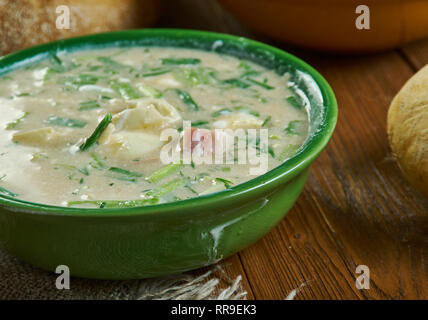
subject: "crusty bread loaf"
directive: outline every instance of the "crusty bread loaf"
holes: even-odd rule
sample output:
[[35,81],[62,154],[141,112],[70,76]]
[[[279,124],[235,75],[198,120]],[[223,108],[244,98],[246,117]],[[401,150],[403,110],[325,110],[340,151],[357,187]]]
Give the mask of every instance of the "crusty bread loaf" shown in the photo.
[[[38,44],[64,38],[93,33],[115,30],[143,27],[153,24],[158,14],[160,4],[160,0],[43,0],[0,0],[0,55]],[[56,18],[63,12],[56,13],[56,8],[62,5],[68,6],[70,13],[70,29],[56,29]]]
[[425,195],[428,197],[428,64],[412,77],[404,86],[393,100],[390,107],[388,115],[388,133],[391,147],[399,166],[409,181]]

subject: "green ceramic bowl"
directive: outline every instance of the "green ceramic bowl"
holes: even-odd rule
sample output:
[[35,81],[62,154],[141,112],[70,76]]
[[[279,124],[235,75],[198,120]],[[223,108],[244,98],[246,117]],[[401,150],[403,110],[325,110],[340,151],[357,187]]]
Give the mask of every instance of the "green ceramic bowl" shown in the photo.
[[103,279],[132,279],[152,277],[182,272],[214,263],[252,244],[264,235],[282,219],[292,206],[302,190],[308,175],[310,165],[325,147],[333,132],[337,118],[337,104],[331,88],[318,72],[299,59],[283,51],[255,41],[222,34],[186,30],[146,29],[92,35],[49,43],[11,54],[0,59],[0,76],[14,69],[22,67],[29,63],[46,58],[51,52],[80,50],[104,47],[151,46],[182,47],[213,51],[251,60],[280,73],[290,72],[292,81],[307,95],[310,105],[310,134],[308,140],[296,155],[279,166],[263,175],[227,190],[196,198],[152,206],[116,209],[84,209],[57,207],[23,201],[0,195],[0,246],[19,258],[43,269],[54,271],[58,265],[67,265],[74,276]]

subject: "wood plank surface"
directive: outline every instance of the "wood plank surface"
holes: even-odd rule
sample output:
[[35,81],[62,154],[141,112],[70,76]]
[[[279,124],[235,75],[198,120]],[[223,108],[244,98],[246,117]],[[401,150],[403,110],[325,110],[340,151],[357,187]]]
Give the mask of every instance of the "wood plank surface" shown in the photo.
[[428,42],[427,40],[423,40],[421,41],[417,41],[406,46],[400,50],[405,58],[409,63],[416,70],[418,70],[427,64],[428,64]]
[[[410,67],[395,53],[374,56],[346,58],[329,57],[306,59],[324,74],[336,93],[340,110],[337,130],[328,148],[314,164],[310,178],[302,195],[285,220],[263,240],[241,253],[250,281],[257,281],[255,297],[280,299],[292,288],[298,287],[300,283],[311,282],[301,292],[301,298],[351,299],[356,298],[407,298],[428,297],[426,259],[426,231],[421,223],[426,219],[426,202],[415,194],[402,178],[394,162],[389,160],[385,123],[387,109],[394,94],[412,73]],[[356,265],[368,265],[371,273],[371,289],[360,291],[355,288]],[[250,263],[251,256],[259,258],[259,263]],[[291,274],[295,275],[292,283],[287,279]],[[284,288],[276,284],[282,280]]]
[[[399,50],[369,55],[353,56],[337,56],[299,49],[272,41],[253,34],[227,13],[213,0],[179,0],[167,2],[164,15],[158,26],[209,30],[250,37],[274,45],[297,55],[318,69],[330,83],[337,97],[339,106],[339,118],[336,131],[328,147],[314,164],[307,184],[300,198],[284,220],[260,241],[224,262],[228,266],[226,272],[232,277],[242,271],[244,286],[249,292],[248,299],[284,299],[294,289],[298,289],[296,299],[428,299],[428,201],[414,191],[403,178],[391,157],[386,132],[386,115],[391,100],[404,83],[418,69],[428,63],[428,41],[420,41]],[[357,290],[355,283],[357,265],[367,265],[370,270],[370,290]]]

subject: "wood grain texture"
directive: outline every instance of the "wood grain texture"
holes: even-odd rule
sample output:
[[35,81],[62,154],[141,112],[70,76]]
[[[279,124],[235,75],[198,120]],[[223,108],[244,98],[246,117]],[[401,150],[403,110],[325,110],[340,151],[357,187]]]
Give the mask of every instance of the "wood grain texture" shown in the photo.
[[[295,299],[428,299],[428,201],[414,191],[401,175],[390,154],[386,132],[386,115],[390,102],[399,89],[416,70],[428,63],[428,41],[421,41],[399,50],[364,56],[337,56],[307,51],[277,43],[253,34],[220,8],[214,0],[177,0],[168,4],[160,26],[209,30],[245,36],[268,43],[295,54],[308,62],[322,73],[335,91],[339,106],[339,118],[336,131],[328,147],[314,164],[307,184],[299,200],[282,222],[260,241],[228,260],[234,267],[228,270],[231,275],[243,271],[245,287],[251,292],[249,298],[264,299],[283,299],[294,289],[300,288]],[[370,268],[371,284],[370,290],[358,290],[355,285],[357,265],[366,265]]]
[[410,44],[400,50],[403,55],[405,58],[412,66],[416,70],[418,70],[424,66],[428,63],[428,41],[426,40],[421,40],[423,41],[418,41]]

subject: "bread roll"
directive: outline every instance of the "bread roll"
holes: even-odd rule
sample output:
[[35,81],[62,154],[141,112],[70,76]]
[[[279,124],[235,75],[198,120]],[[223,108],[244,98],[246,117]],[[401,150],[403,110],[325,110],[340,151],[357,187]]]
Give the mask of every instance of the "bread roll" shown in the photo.
[[392,150],[400,168],[411,183],[425,195],[428,197],[428,64],[412,77],[404,86],[393,100],[390,107],[388,115],[388,134]]
[[[0,0],[0,55],[38,44],[64,38],[93,33],[124,29],[129,29],[148,26],[154,23],[159,13],[160,0],[44,0]],[[70,16],[70,29],[56,29],[56,20],[64,11],[56,12],[57,7],[64,5],[69,8]]]

